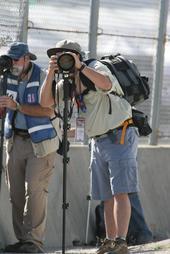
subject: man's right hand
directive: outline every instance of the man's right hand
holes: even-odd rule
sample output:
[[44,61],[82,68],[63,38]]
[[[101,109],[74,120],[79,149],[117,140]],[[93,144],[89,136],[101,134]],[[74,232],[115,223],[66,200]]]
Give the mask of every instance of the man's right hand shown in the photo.
[[57,56],[56,55],[52,55],[50,59],[48,69],[48,73],[54,73],[52,74],[57,73],[58,73],[59,69],[59,68],[57,64]]
[[4,107],[9,109],[16,110],[16,101],[15,101],[9,96],[3,95],[5,96],[1,96],[0,99],[0,107]]
[[4,117],[5,115],[6,108],[4,107],[0,107],[0,119]]

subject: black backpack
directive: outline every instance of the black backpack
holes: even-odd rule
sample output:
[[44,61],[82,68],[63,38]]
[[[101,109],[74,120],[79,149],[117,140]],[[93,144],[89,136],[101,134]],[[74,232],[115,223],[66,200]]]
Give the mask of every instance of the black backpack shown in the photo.
[[[132,107],[137,105],[141,103],[145,100],[149,98],[150,90],[148,82],[148,78],[144,76],[141,76],[136,66],[132,61],[127,59],[120,54],[115,55],[103,56],[99,61],[107,66],[111,72],[117,79],[124,93],[122,97],[126,99]],[[133,108],[132,109],[132,116],[135,126],[138,127],[139,132],[140,136],[148,136],[152,131],[148,122],[148,117],[142,112]],[[86,88],[83,95],[87,94],[89,90],[97,91],[92,81],[87,78],[84,74],[80,72],[80,78],[83,84]],[[84,62],[88,65],[96,59],[89,59]],[[111,108],[109,108],[109,114],[111,114]],[[112,91],[113,94],[119,95]]]
[[[141,103],[145,100],[149,98],[150,90],[148,82],[148,78],[144,76],[141,76],[136,66],[132,61],[127,59],[123,56],[120,54],[115,55],[103,56],[99,61],[108,67],[108,68],[111,72],[117,79],[124,93],[124,97],[132,106],[136,106],[136,105]],[[90,82],[86,80],[87,81],[82,83],[88,88],[85,93],[89,92],[87,90],[95,90],[94,86]],[[84,62],[88,65],[95,59],[89,59]],[[84,79],[84,77],[81,73],[81,78]]]

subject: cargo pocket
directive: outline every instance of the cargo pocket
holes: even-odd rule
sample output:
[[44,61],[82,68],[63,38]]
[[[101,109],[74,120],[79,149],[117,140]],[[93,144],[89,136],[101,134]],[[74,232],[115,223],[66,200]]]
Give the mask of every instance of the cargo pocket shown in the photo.
[[121,181],[122,187],[123,185],[126,190],[126,192],[135,192],[139,190],[138,181],[138,170],[137,163],[136,159],[130,158],[131,159],[120,160],[119,163],[121,172],[121,176],[122,180]]

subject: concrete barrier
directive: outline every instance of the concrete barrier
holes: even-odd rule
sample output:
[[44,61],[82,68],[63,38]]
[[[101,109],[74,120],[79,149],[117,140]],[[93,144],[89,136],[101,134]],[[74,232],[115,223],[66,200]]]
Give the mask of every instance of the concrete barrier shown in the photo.
[[[155,236],[163,238],[168,238],[170,235],[170,207],[169,203],[170,197],[170,189],[169,185],[170,181],[170,146],[145,146],[139,146],[138,161],[139,161],[140,185],[141,189],[140,196],[144,210],[146,219]],[[66,246],[71,247],[74,240],[80,241],[81,244],[85,243],[86,237],[86,227],[88,206],[89,202],[86,198],[89,193],[89,154],[87,146],[72,146],[69,153],[70,157],[70,162],[67,169],[67,201],[69,204],[69,209],[66,210]],[[61,248],[62,238],[62,196],[63,168],[62,157],[58,156],[55,171],[51,180],[49,189],[48,210],[47,226],[45,243],[48,248]],[[16,241],[13,231],[11,216],[11,209],[8,192],[5,182],[5,175],[3,171],[2,183],[0,195],[0,246],[3,247],[5,245]],[[91,204],[89,230],[88,237],[88,242],[93,241],[95,233],[95,208],[98,202],[92,200]]]

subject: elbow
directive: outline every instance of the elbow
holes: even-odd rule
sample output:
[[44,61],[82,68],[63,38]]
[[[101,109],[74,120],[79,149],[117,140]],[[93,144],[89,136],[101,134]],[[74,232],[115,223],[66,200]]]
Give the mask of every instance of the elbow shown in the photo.
[[112,84],[111,80],[107,77],[105,77],[106,79],[105,83],[106,85],[106,89],[109,90],[112,88]]
[[46,98],[41,94],[43,93],[40,93],[39,104],[43,107],[47,107],[47,103]]
[[108,79],[106,79],[104,85],[105,83],[104,88],[106,89],[103,89],[107,91],[110,90],[112,88],[112,84],[110,80],[111,79],[106,78]]
[[55,116],[55,114],[54,109],[50,108],[44,108],[44,111],[46,112],[44,112],[46,116],[47,117],[51,118]]
[[50,107],[54,105],[54,100],[47,100],[47,98],[42,98],[41,96],[40,101],[40,105],[43,107]]
[[107,84],[105,88],[108,92],[112,87],[112,84]]
[[43,107],[47,107],[47,105],[46,101],[42,100],[40,100],[40,105]]

